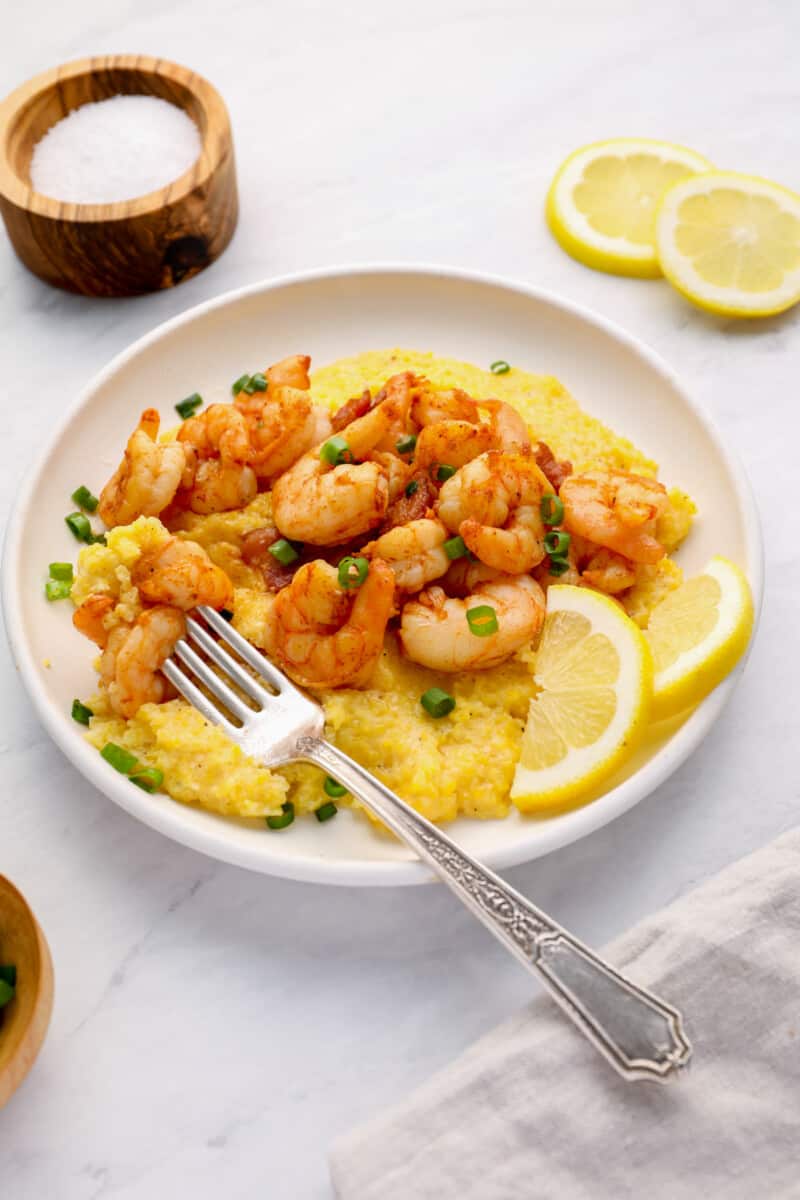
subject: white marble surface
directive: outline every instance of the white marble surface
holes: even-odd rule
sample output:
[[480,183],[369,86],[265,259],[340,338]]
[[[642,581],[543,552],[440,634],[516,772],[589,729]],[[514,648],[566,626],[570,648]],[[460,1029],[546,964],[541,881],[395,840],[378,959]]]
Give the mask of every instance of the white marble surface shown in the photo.
[[[547,181],[561,157],[585,141],[629,132],[692,144],[721,165],[764,174],[800,190],[796,135],[796,57],[800,12],[793,0],[732,5],[725,0],[650,6],[634,0],[360,1],[347,3],[231,0],[209,17],[199,4],[155,0],[41,0],[6,15],[0,61],[0,93],[57,62],[94,52],[141,51],[184,61],[212,78],[228,99],[237,145],[242,211],[236,238],[220,263],[181,289],[134,301],[89,301],[51,291],[23,271],[0,233],[0,360],[3,364],[6,422],[0,445],[0,512],[64,403],[112,355],[162,320],[222,291],[273,274],[330,263],[385,259],[438,261],[531,279],[614,318],[677,366],[747,462],[765,516],[769,585],[760,636],[741,686],[704,747],[655,795],[604,831],[551,857],[509,872],[515,884],[586,938],[598,944],[798,820],[796,681],[800,522],[794,487],[800,329],[797,313],[750,326],[715,320],[690,309],[662,282],[638,282],[592,274],[563,255],[548,236],[540,214]],[[407,1091],[529,997],[528,979],[440,889],[331,890],[259,877],[206,860],[137,825],[91,789],[50,745],[19,686],[5,644],[0,649],[0,869],[23,887],[44,925],[56,959],[57,999],[50,1035],[34,1073],[0,1117],[0,1187],[15,1200],[141,1200],[173,1196],[323,1200],[330,1195],[325,1154],[330,1138]]]

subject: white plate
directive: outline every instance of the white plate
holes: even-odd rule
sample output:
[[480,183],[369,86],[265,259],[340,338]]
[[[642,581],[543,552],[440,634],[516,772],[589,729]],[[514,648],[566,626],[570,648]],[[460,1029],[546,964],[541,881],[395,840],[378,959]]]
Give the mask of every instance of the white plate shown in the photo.
[[[49,733],[84,776],[127,812],[175,840],[211,856],[252,869],[303,880],[343,884],[406,884],[429,880],[429,872],[402,847],[373,831],[367,821],[343,810],[330,824],[303,819],[279,835],[258,824],[239,823],[135,789],[86,744],[69,714],[72,698],[93,691],[92,648],[70,627],[71,606],[44,600],[43,583],[47,561],[75,558],[76,545],[63,522],[72,490],[82,483],[98,491],[118,461],[123,442],[145,404],[157,407],[168,424],[175,422],[174,402],[198,389],[207,401],[229,398],[230,381],[242,372],[296,352],[311,353],[315,366],[365,350],[397,346],[422,349],[484,365],[500,357],[531,371],[555,374],[585,407],[658,459],[665,481],[684,487],[699,503],[700,517],[678,560],[691,572],[717,552],[740,562],[749,576],[758,610],[762,588],[762,548],[756,509],[742,469],[671,372],[650,350],[606,321],[560,299],[523,285],[446,269],[380,266],[320,271],[245,288],[195,308],[156,329],[115,359],[89,386],[65,418],[26,483],[10,520],[4,555],[3,596],[8,632],[21,676]],[[639,757],[632,771],[592,804],[557,817],[483,822],[461,819],[448,828],[453,837],[491,866],[504,867],[534,858],[586,835],[620,815],[662,783],[701,741],[721,711],[736,682],[730,677],[679,728],[663,732]]]

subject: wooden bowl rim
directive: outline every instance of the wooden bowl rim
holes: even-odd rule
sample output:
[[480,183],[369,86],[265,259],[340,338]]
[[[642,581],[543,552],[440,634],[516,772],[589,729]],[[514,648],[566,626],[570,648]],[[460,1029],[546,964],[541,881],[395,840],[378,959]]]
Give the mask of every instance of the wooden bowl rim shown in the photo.
[[52,1014],[54,992],[52,956],[45,935],[26,897],[7,876],[0,874],[0,889],[17,900],[24,919],[24,937],[35,950],[39,968],[37,996],[24,1025],[13,1025],[14,1043],[10,1055],[0,1069],[0,1110],[4,1106],[26,1077],[34,1065],[46,1036]]
[[[229,115],[223,97],[210,82],[189,68],[165,59],[145,55],[118,54],[86,57],[65,63],[34,76],[11,92],[0,104],[0,195],[26,212],[63,221],[106,223],[150,214],[182,200],[211,177],[218,168],[231,140]],[[201,133],[202,143],[200,155],[182,175],[164,187],[125,201],[91,204],[60,201],[37,191],[21,179],[9,161],[7,153],[8,133],[21,109],[36,97],[64,80],[110,70],[140,71],[157,75],[180,84],[190,91],[206,115],[206,131]],[[208,136],[213,128],[215,136]]]

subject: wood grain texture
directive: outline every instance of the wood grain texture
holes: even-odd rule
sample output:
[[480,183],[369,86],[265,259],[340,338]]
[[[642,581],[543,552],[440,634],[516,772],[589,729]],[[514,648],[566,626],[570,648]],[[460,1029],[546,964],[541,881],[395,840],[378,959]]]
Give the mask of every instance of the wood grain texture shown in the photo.
[[[136,295],[174,285],[202,270],[223,252],[234,232],[239,214],[232,133],[225,103],[212,85],[186,68],[160,59],[135,55],[114,55],[84,59],[58,67],[27,82],[0,103],[0,209],[15,252],[31,271],[54,286],[93,296]],[[33,191],[28,173],[35,143],[59,120],[83,104],[120,94],[146,94],[168,100],[186,111],[200,129],[202,152],[191,168],[166,187],[126,202],[87,205],[62,202]]]
[[16,964],[17,970],[17,994],[0,1012],[0,1109],[4,1106],[33,1066],[46,1034],[52,1010],[54,989],[52,960],[46,940],[34,916],[22,895],[6,877],[0,875],[0,962]]

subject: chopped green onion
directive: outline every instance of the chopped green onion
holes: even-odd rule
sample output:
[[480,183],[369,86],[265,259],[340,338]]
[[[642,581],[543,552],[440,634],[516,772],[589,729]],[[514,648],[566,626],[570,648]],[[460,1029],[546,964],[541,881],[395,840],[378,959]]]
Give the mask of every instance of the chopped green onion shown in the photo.
[[421,704],[432,717],[439,718],[446,716],[454,709],[456,702],[454,697],[442,689],[434,687],[427,690],[420,698]]
[[262,372],[255,372],[250,379],[250,384],[253,390],[259,392],[263,392],[267,390],[268,382]]
[[89,520],[83,513],[77,512],[69,514],[65,518],[65,522],[77,540],[91,544],[94,537]]
[[282,829],[290,825],[294,820],[295,815],[293,802],[287,800],[282,806],[282,814],[278,816],[270,816],[266,817],[266,823],[270,829],[277,830]]
[[456,473],[456,467],[448,464],[440,464],[437,469],[436,473],[436,477],[439,481],[444,482]]
[[227,608],[223,608],[219,610],[219,615],[223,617],[226,621],[230,622],[233,618],[233,612]]
[[148,767],[130,776],[131,782],[142,789],[150,793],[154,793],[159,790],[163,782],[163,773],[159,768]]
[[455,560],[466,556],[469,552],[464,540],[460,535],[449,539],[444,542],[444,549],[448,559]]
[[540,511],[543,522],[548,525],[557,525],[561,523],[564,517],[564,508],[563,503],[557,495],[549,493],[542,496],[540,503]]
[[7,983],[11,988],[16,988],[17,978],[17,968],[15,964],[0,964],[0,979]]
[[72,563],[54,562],[49,564],[49,574],[51,578],[55,580],[72,582],[73,578],[73,567]]
[[407,434],[400,437],[396,443],[396,448],[399,454],[403,455],[413,452],[417,443],[417,437],[412,434]]
[[100,752],[102,757],[120,773],[128,775],[138,766],[138,759],[127,750],[114,743],[107,743]]
[[107,538],[105,533],[95,535],[93,533],[89,544],[98,544],[107,545]]
[[4,980],[0,979],[0,1010],[13,999],[15,995],[15,988]]
[[334,817],[338,811],[337,805],[332,800],[325,803],[315,810],[315,816],[319,822],[324,822]]
[[352,461],[352,455],[347,440],[339,434],[325,441],[320,450],[320,457],[322,461],[326,462],[332,466],[337,466]]
[[552,557],[562,558],[566,556],[570,544],[571,538],[569,533],[562,531],[553,530],[544,537],[544,546],[548,554]]
[[497,632],[499,627],[496,611],[491,605],[480,605],[468,610],[466,614],[467,620],[471,633],[478,637],[487,637]]
[[299,558],[299,554],[292,544],[286,538],[280,538],[268,547],[268,552],[279,562],[283,565],[287,566],[294,562]]
[[419,484],[417,480],[412,480],[405,486],[405,495],[408,497],[412,496],[418,490]]
[[235,397],[244,389],[249,382],[250,378],[249,374],[245,373],[236,380],[231,386],[232,393]]
[[565,558],[555,556],[550,558],[549,567],[549,574],[555,577],[559,577],[568,571],[570,566],[569,561]]
[[203,403],[202,397],[199,393],[195,392],[174,406],[180,417],[185,420],[193,416],[195,412]]
[[94,715],[93,711],[79,700],[75,699],[72,704],[71,713],[72,718],[78,723],[88,726],[90,722],[90,718]]
[[48,579],[45,584],[45,594],[48,601],[56,601],[69,598],[72,585],[70,581],[64,580]]
[[78,507],[92,513],[96,511],[99,501],[85,486],[80,486],[70,497]]
[[335,798],[339,798],[347,794],[347,789],[337,781],[330,776],[326,776],[323,785],[323,789],[327,795]]
[[338,581],[341,588],[350,589],[360,587],[367,578],[369,571],[369,562],[365,557],[346,556],[338,565]]
[[504,360],[497,360],[491,364],[490,368],[491,372],[497,375],[508,373],[511,369],[510,364]]

